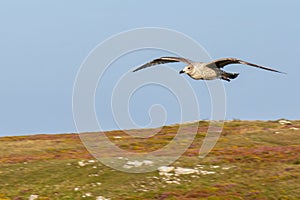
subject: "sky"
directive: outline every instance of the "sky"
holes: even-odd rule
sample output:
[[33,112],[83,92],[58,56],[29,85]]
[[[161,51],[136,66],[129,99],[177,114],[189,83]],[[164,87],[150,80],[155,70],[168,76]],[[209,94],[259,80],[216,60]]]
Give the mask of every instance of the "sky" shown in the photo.
[[[201,1],[195,0],[187,1],[165,0],[139,1],[135,0],[127,1],[116,0],[66,1],[51,0],[40,1],[36,0],[12,1],[0,1],[0,65],[1,69],[0,80],[0,136],[15,135],[76,132],[72,109],[72,93],[77,74],[83,62],[95,47],[113,35],[136,28],[157,27],[178,31],[194,39],[206,50],[213,59],[224,57],[235,57],[284,71],[287,75],[277,74],[239,65],[231,66],[225,70],[240,73],[238,78],[229,83],[224,83],[226,95],[226,119],[262,120],[291,119],[300,119],[299,101],[300,103],[299,82],[300,67],[298,61],[300,50],[300,12],[300,1],[294,0],[277,1],[265,0],[254,0],[245,2],[236,0],[222,1]],[[111,65],[108,77],[98,84],[95,105],[97,116],[104,130],[120,129],[114,120],[110,107],[110,99],[103,94],[109,92],[118,78],[113,74],[120,74],[120,67],[125,72],[132,69],[132,64],[142,64],[157,57],[170,55],[158,50],[143,50],[123,56]],[[151,86],[143,92],[139,90],[130,101],[129,108],[133,119],[140,127],[146,127],[149,122],[149,109],[151,105],[162,104],[167,114],[166,124],[176,123],[180,121],[180,111],[174,95],[162,88]],[[198,119],[210,119],[210,100],[205,82],[192,80],[187,76],[178,76],[187,80],[196,91],[199,99],[200,115]],[[173,68],[179,71],[184,66],[175,64]]]

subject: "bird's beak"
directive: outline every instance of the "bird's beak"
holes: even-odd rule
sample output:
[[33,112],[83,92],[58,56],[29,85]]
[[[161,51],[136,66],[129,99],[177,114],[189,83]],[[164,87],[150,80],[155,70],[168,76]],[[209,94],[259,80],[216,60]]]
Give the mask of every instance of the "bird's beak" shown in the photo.
[[178,72],[180,73],[178,74],[186,73],[182,70]]

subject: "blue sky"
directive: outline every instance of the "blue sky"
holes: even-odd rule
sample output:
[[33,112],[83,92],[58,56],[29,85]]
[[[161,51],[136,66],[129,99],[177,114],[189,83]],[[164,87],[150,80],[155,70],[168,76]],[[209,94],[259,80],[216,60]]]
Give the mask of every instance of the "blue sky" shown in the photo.
[[[0,136],[42,133],[53,133],[76,132],[72,114],[72,91],[76,75],[83,61],[94,47],[112,35],[135,28],[150,27],[159,27],[172,29],[183,33],[193,38],[207,50],[212,58],[217,58],[230,56],[239,58],[287,72],[289,75],[282,75],[242,66],[230,66],[225,70],[242,73],[238,78],[230,83],[225,83],[227,99],[227,119],[273,120],[279,118],[300,119],[299,101],[300,103],[299,82],[300,67],[298,61],[300,50],[300,15],[299,11],[300,2],[296,0],[276,1],[267,0],[263,1],[255,0],[246,2],[238,1],[123,1],[110,0],[98,1],[39,1],[35,0],[21,1],[0,1],[0,64],[1,68],[0,89],[1,96],[0,107]],[[208,106],[209,100],[205,84],[199,81],[188,80],[198,87],[201,111],[200,119],[209,119],[210,115]],[[144,108],[138,109],[132,109],[132,116],[142,125],[148,124],[147,118],[143,109],[147,110],[152,103],[160,103],[150,95]],[[127,57],[142,64],[155,56],[166,56],[160,52],[150,52],[146,51]],[[105,129],[119,129],[111,119],[111,114],[107,108],[105,112],[97,113]],[[178,122],[176,103],[169,103],[166,109],[172,111],[166,123],[174,123]],[[164,103],[168,102],[171,97],[162,95],[160,99]],[[144,103],[140,100],[136,107],[142,107]],[[176,69],[180,70],[181,66],[176,64]],[[141,97],[137,94],[137,100],[146,97]],[[128,66],[129,71],[133,66]]]

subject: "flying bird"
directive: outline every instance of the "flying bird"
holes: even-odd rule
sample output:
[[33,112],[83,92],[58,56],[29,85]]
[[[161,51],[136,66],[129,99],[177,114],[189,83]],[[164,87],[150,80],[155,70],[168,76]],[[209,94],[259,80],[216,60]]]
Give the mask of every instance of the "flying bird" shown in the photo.
[[188,75],[192,78],[196,80],[206,80],[221,79],[229,82],[231,79],[235,79],[239,74],[240,73],[232,73],[226,72],[221,69],[225,67],[226,66],[232,64],[240,64],[247,65],[258,68],[284,74],[286,73],[278,71],[277,70],[258,65],[241,60],[234,58],[223,58],[219,59],[209,62],[195,62],[185,58],[179,57],[160,57],[162,58],[155,59],[133,70],[133,72],[139,71],[139,70],[156,65],[163,64],[167,63],[180,62],[187,64],[179,73],[181,74],[184,73]]

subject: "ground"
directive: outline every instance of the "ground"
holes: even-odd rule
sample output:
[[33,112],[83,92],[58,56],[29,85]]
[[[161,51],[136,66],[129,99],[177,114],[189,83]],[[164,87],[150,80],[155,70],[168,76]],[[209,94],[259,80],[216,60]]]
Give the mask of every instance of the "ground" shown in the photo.
[[[290,121],[290,123],[279,123],[279,121],[243,121],[236,120],[226,122],[222,134],[213,150],[204,158],[198,158],[199,148],[207,131],[208,121],[203,121],[185,124],[183,129],[186,135],[194,127],[198,127],[196,138],[187,151],[174,163],[169,166],[153,172],[136,174],[117,171],[104,165],[91,156],[82,143],[78,134],[57,134],[5,137],[0,137],[0,200],[7,199],[19,200],[24,199],[107,199],[167,199],[253,199],[300,199],[300,121]],[[137,152],[145,152],[161,148],[169,142],[176,134],[178,125],[164,127],[154,136],[148,139],[138,138],[133,138],[121,131],[111,131],[105,133],[116,145],[125,150]],[[138,133],[147,134],[148,129],[142,130],[132,130]]]

